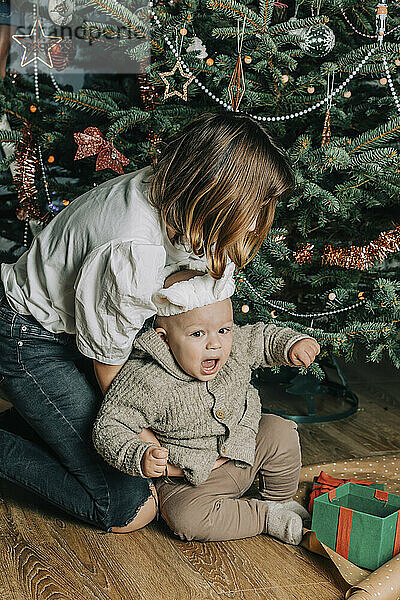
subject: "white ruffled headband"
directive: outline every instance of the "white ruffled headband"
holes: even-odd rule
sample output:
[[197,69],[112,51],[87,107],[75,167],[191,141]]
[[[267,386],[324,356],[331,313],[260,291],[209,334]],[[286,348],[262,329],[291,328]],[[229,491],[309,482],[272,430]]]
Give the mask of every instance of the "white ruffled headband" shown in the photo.
[[[204,275],[196,276],[188,280],[180,281],[167,288],[163,288],[152,295],[152,300],[157,310],[157,314],[161,316],[169,316],[185,312],[224,300],[234,294],[235,286],[233,275],[235,268],[234,263],[229,263],[226,268],[222,277],[218,280],[213,279],[206,271]],[[199,266],[193,267],[188,265],[187,268],[194,268],[199,271]]]

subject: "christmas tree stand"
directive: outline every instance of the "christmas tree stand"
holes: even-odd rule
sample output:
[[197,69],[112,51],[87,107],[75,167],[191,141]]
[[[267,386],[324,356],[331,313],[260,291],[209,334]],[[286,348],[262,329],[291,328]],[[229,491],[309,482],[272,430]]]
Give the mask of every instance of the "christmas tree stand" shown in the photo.
[[[293,367],[281,367],[279,373],[275,373],[268,369],[264,369],[257,372],[254,377],[253,383],[260,390],[265,390],[266,387],[279,385],[280,387],[285,386],[286,393],[305,397],[304,401],[307,414],[289,414],[284,410],[272,410],[263,407],[263,414],[276,414],[299,423],[313,423],[328,422],[343,419],[355,413],[358,408],[358,398],[349,387],[347,382],[339,365],[334,357],[330,357],[330,359],[321,361],[320,365],[326,374],[326,380],[320,381],[311,375],[293,374]],[[330,413],[316,411],[316,395],[326,395],[337,401],[338,410]],[[334,369],[341,383],[330,380],[327,373],[327,369]]]

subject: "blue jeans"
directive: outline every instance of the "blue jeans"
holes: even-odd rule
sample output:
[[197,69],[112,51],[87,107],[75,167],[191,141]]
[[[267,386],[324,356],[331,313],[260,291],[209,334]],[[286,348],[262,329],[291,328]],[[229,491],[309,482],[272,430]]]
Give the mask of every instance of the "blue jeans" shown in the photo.
[[0,0],[0,25],[2,24],[9,25],[10,23],[10,2],[4,2]]
[[8,305],[2,284],[0,290],[0,386],[17,412],[17,423],[7,415],[0,416],[0,477],[22,486],[72,515],[105,531],[110,531],[112,526],[122,527],[130,522],[150,495],[149,480],[123,473],[110,466],[96,453],[91,440],[91,431],[101,400],[100,390],[91,385],[82,370],[93,371],[91,361],[80,354],[75,343],[75,337],[67,334],[53,334],[44,329],[33,317],[18,314]]

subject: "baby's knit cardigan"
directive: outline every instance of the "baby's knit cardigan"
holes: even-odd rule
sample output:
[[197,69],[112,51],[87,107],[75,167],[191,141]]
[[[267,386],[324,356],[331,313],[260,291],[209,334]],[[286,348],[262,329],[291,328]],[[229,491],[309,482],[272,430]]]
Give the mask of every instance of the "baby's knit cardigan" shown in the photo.
[[272,324],[258,323],[254,325],[234,326],[232,351],[228,360],[214,379],[206,382],[195,379],[180,368],[164,342],[152,328],[136,338],[135,343],[136,350],[112,383],[104,399],[93,429],[93,442],[99,453],[114,467],[129,474],[144,477],[141,468],[141,461],[144,453],[151,444],[142,441],[138,436],[143,428],[150,428],[155,434],[161,445],[169,450],[169,462],[181,468],[190,484],[198,485],[207,479],[217,458],[221,456],[236,460],[236,465],[242,467],[253,464],[255,452],[255,443],[261,412],[260,397],[250,382],[252,370],[260,366],[291,365],[288,355],[290,349],[296,342],[309,336]]

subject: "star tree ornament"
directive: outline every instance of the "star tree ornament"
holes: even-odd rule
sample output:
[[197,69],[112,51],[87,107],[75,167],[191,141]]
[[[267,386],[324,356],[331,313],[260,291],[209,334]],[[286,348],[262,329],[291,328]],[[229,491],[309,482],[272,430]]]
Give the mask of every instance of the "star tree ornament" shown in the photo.
[[104,138],[100,130],[96,127],[88,127],[82,132],[74,133],[74,139],[78,146],[74,160],[79,160],[90,156],[97,155],[96,167],[96,171],[109,168],[120,174],[124,174],[123,166],[129,164],[129,159],[123,155],[114,147],[112,143]]
[[308,55],[314,57],[322,57],[326,55],[334,48],[335,42],[335,34],[327,25],[319,23],[301,31],[301,39],[299,43],[300,48]]
[[61,37],[45,35],[40,19],[36,18],[30,33],[27,35],[14,34],[11,38],[24,48],[24,50],[21,61],[21,68],[37,60],[41,62],[46,66],[53,69],[53,60],[50,52],[53,47],[54,46],[62,41]]
[[[193,75],[184,72],[180,59],[178,58],[172,70],[168,72],[160,72],[159,74],[166,86],[163,98],[166,99],[175,95],[187,102],[188,96],[188,87],[195,77]],[[171,83],[166,77],[173,77],[178,69],[181,76],[186,79],[181,91],[174,89]]]

